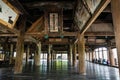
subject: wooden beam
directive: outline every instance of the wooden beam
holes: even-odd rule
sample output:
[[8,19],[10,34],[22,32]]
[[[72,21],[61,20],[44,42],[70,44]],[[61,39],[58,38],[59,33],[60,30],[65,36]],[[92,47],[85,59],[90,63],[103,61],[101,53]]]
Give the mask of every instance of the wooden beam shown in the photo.
[[2,33],[1,35],[0,33],[0,37],[5,37],[10,36],[8,37],[12,36],[11,37],[17,36],[17,34],[7,33]]
[[68,42],[44,42],[44,46],[45,45],[53,44],[58,45],[64,44],[67,45],[71,44]]
[[[115,32],[85,32],[85,34],[83,35],[88,36],[115,36],[114,33]],[[63,32],[62,34],[58,33],[49,33],[48,36],[53,37],[57,37],[62,35],[63,36],[77,36],[77,32]],[[40,35],[44,36],[45,35],[44,31],[42,32],[38,32],[34,33],[36,32],[30,33],[26,33],[25,36],[35,36]],[[7,33],[2,33],[1,35],[0,33],[0,37],[11,36],[19,36],[17,34]]]
[[41,36],[45,35],[45,31],[41,31],[43,32],[32,32],[28,33],[30,32],[26,33],[26,35],[33,36],[39,36],[37,35]]
[[112,0],[104,0],[97,9],[93,15],[90,19],[86,24],[84,29],[82,30],[81,35],[85,33],[85,32],[92,24],[100,14],[106,7],[110,2]]
[[[120,71],[120,69],[120,44],[119,46],[120,42],[120,1],[118,0],[111,0],[111,8],[112,14],[113,22],[115,33],[115,38],[117,51],[118,61],[118,66]],[[119,70],[119,72],[120,74],[120,72]]]
[[[44,32],[35,32],[37,33],[34,32],[32,33],[26,33],[25,36],[29,36],[40,35],[44,35]],[[13,36],[19,36],[17,34],[9,33],[0,33],[0,37]]]
[[[75,32],[64,32],[60,33],[48,33],[48,36],[52,37],[65,36],[77,36],[77,33]],[[44,30],[43,32],[36,32],[30,33],[26,33],[26,35],[45,35],[45,34]]]
[[42,24],[43,17],[41,17],[37,20],[36,20],[28,30],[27,32],[33,32],[35,28],[36,30],[36,27],[39,27],[37,26]]
[[45,30],[45,34],[46,34],[50,31],[48,29],[49,27],[48,16],[49,18],[48,13],[45,9],[44,14],[45,12],[44,17]]
[[14,28],[10,28],[7,26],[0,24],[0,26],[4,28],[5,29],[6,29],[11,32],[17,34],[19,34],[19,31],[18,30]]
[[115,32],[85,32],[85,34],[83,35],[88,36],[115,36],[114,33]]
[[43,44],[43,45],[54,44],[59,45],[63,45],[70,44],[69,39],[65,38],[50,38],[46,40],[45,41]]
[[79,38],[78,43],[78,53],[79,59],[78,57],[79,63],[79,65],[78,69],[80,74],[85,75],[86,74],[85,61],[85,44],[84,35],[78,35],[78,40]]
[[77,33],[75,32],[64,32],[63,30],[63,33],[50,33],[47,35],[51,37],[62,36],[77,36]]
[[37,40],[31,36],[26,35],[24,38],[26,39],[24,40],[28,39],[30,40],[27,40],[32,42],[37,43]]
[[[59,8],[69,9],[73,9],[74,8],[74,4],[76,4],[72,1],[67,1],[67,4],[66,1],[58,1],[60,2],[52,1],[47,1],[41,2],[43,1],[39,2],[41,1],[37,2],[31,3],[24,3],[24,6],[25,4],[28,8],[32,9],[33,8],[39,8],[43,10],[46,8],[43,6],[49,5],[47,6],[51,5],[55,6]],[[41,7],[43,8],[40,8]]]

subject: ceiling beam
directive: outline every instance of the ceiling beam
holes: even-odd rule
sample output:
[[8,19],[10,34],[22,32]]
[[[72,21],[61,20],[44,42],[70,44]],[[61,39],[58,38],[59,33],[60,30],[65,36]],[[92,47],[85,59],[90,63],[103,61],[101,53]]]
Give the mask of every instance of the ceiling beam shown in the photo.
[[26,35],[25,38],[25,40],[30,39],[27,41],[35,42],[33,43],[37,43],[37,40],[31,36]]
[[85,34],[83,35],[88,36],[115,36],[113,32],[85,32]]
[[10,28],[7,26],[0,24],[1,27],[13,33],[18,34],[19,34],[19,30],[18,30],[14,28]]
[[57,45],[64,44],[69,44],[71,43],[67,41],[55,42],[51,42],[47,41],[43,44],[49,45],[47,44],[57,44],[55,45],[59,44]]
[[64,32],[64,31],[61,33],[51,33],[47,34],[51,37],[60,36],[77,36],[77,33],[75,32]]
[[84,29],[82,30],[81,35],[85,33],[85,32],[92,24],[101,13],[106,7],[110,2],[112,0],[104,0],[97,9],[93,15],[86,24]]
[[72,1],[66,1],[68,2],[64,1],[55,2],[57,1],[48,1],[40,2],[39,0],[39,2],[25,3],[22,4],[26,5],[29,9],[36,8],[43,9],[43,11],[46,6],[57,6],[59,8],[69,9],[73,9],[74,8],[74,4],[76,4]]
[[[62,33],[48,33],[48,36],[51,37],[66,36],[77,36],[77,32],[67,32],[63,31]],[[34,33],[36,32],[30,33],[26,33],[26,35],[34,35],[32,36],[37,35],[45,35],[45,34],[44,30],[43,32],[38,32]]]
[[0,32],[0,37],[8,37],[6,36],[11,37],[17,36],[17,34],[7,33],[3,33],[1,34]]
[[[83,35],[88,36],[115,36],[114,33],[115,32],[85,32],[85,34]],[[62,36],[60,35],[65,36],[77,36],[77,32],[64,32],[62,33],[49,33],[48,36],[53,37]],[[36,32],[31,33],[27,33],[24,35],[28,36],[32,36],[43,35],[41,36],[45,35],[45,34],[44,30],[43,32],[38,32],[34,33]],[[17,36],[17,34],[7,33],[2,33],[1,35],[0,33],[0,37],[3,36],[3,37],[6,36]]]
[[29,32],[33,32],[35,30],[33,29],[37,29],[35,28],[42,25],[43,17],[44,16],[41,17],[33,23],[31,27],[27,30],[27,34]]

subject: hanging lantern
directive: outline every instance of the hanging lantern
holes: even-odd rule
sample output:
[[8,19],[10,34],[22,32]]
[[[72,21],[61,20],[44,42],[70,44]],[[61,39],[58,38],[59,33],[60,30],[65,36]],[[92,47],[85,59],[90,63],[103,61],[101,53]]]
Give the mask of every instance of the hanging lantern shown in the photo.
[[64,36],[62,35],[59,37],[64,38]]
[[47,34],[43,37],[46,39],[50,38],[49,37]]

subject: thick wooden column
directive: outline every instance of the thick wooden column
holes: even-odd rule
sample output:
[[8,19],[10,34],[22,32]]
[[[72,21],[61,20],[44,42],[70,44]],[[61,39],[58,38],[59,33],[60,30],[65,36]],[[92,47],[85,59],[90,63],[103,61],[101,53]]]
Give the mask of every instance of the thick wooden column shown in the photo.
[[38,42],[37,44],[37,48],[34,58],[35,62],[34,60],[35,63],[35,66],[40,66],[40,60],[41,48],[41,42]]
[[118,59],[119,69],[120,71],[120,0],[111,0],[111,7],[113,19],[114,30],[115,32],[115,37],[117,50]]
[[84,35],[80,35],[82,36],[78,35],[80,36],[77,38],[79,38],[78,43],[78,47],[79,61],[79,73],[83,75],[87,74],[86,73],[85,62],[85,46]]
[[110,63],[111,66],[114,66],[115,64],[114,57],[111,47],[108,47],[108,51]]
[[22,65],[23,58],[24,48],[24,35],[20,34],[18,37],[17,44],[16,54],[15,65],[15,71],[14,72],[15,74],[23,72],[22,71],[22,67],[23,63]]
[[22,67],[23,63],[22,65],[23,58],[24,48],[24,35],[25,31],[23,30],[25,30],[25,26],[26,18],[23,16],[21,20],[21,23],[18,24],[20,24],[19,29],[20,27],[20,33],[18,34],[17,43],[16,48],[17,46],[16,51],[15,67],[14,72],[15,74],[23,72],[22,71]]
[[77,54],[76,48],[76,44],[74,44],[73,53],[73,65],[75,68],[77,58],[76,57],[76,52]]

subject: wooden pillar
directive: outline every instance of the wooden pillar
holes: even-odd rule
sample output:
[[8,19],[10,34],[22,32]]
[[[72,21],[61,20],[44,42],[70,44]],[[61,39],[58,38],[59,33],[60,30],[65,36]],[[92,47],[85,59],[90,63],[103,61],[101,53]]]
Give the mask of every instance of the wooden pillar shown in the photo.
[[120,70],[120,0],[111,0],[111,7],[113,19],[113,22],[115,34],[116,45],[117,49],[118,60],[119,68],[119,72]]
[[47,61],[49,62],[51,58],[51,45],[49,43],[48,48],[48,52]]
[[87,61],[89,61],[89,52],[87,50]]
[[73,65],[75,68],[77,58],[76,57],[76,52],[77,54],[76,48],[76,44],[74,44],[73,53]]
[[14,72],[15,74],[23,72],[22,71],[22,63],[24,50],[24,35],[20,34],[18,37],[17,44],[16,54],[15,65],[15,71]]
[[62,62],[62,52],[60,52],[61,56],[61,64]]
[[24,16],[22,16],[21,21],[19,24],[20,24],[19,29],[20,27],[20,33],[18,34],[17,43],[16,48],[17,46],[16,51],[15,67],[14,72],[15,74],[23,72],[22,71],[22,67],[23,63],[22,65],[23,58],[24,48],[24,39],[25,27],[26,17]]
[[35,61],[33,62],[35,62],[35,66],[40,66],[40,60],[41,48],[41,42],[38,42],[37,45],[37,49],[34,57]]
[[104,54],[103,47],[102,50],[102,58],[105,59]]
[[100,51],[98,47],[98,61],[100,58]]
[[10,47],[10,64],[14,63],[13,62],[13,44],[11,44]]
[[29,45],[27,45],[26,57],[26,64],[28,64],[29,57],[30,49]]
[[91,53],[92,51],[92,62],[94,59],[94,49],[92,49]]
[[110,57],[108,47],[106,47],[107,49],[107,60],[110,64],[110,58],[109,55]]
[[12,54],[11,56],[13,57],[13,61],[14,59],[14,53],[16,49],[16,45],[15,44],[11,44],[12,48],[13,46],[13,51],[11,48]]
[[72,66],[72,52],[73,48],[72,50],[73,46],[72,44],[68,45],[70,46],[70,50],[69,59],[70,57],[69,61]]
[[80,35],[82,36],[79,35],[78,39],[79,37],[78,43],[78,47],[79,61],[79,73],[85,75],[86,74],[85,65],[85,46],[84,35]]
[[115,64],[113,53],[111,47],[108,47],[108,51],[110,63],[111,66],[114,66]]
[[90,63],[92,60],[92,51],[90,49]]
[[[0,59],[3,59],[2,55],[4,54],[0,53]],[[3,50],[1,43],[0,45],[0,49]]]
[[91,55],[90,51],[88,51],[89,55],[89,62],[91,59]]
[[55,51],[51,50],[51,60],[54,61],[54,52]]
[[55,51],[51,50],[51,61],[54,61],[54,52]]
[[70,63],[70,58],[71,60],[70,55],[70,50],[68,50],[68,55],[67,53],[68,61],[69,65]]
[[86,53],[85,57],[86,55],[86,61],[87,59],[87,52],[84,53]]
[[8,42],[5,42],[3,46],[3,50],[5,50],[3,52],[4,56],[4,60],[6,60],[7,56],[7,44],[6,43]]
[[56,51],[54,51],[54,55],[53,59],[56,60]]
[[51,61],[50,60],[50,55],[48,51],[47,56],[47,62]]
[[95,53],[95,59],[97,59],[96,51],[94,51]]
[[8,44],[8,52],[9,62],[10,64],[11,56],[11,46],[12,45]]

